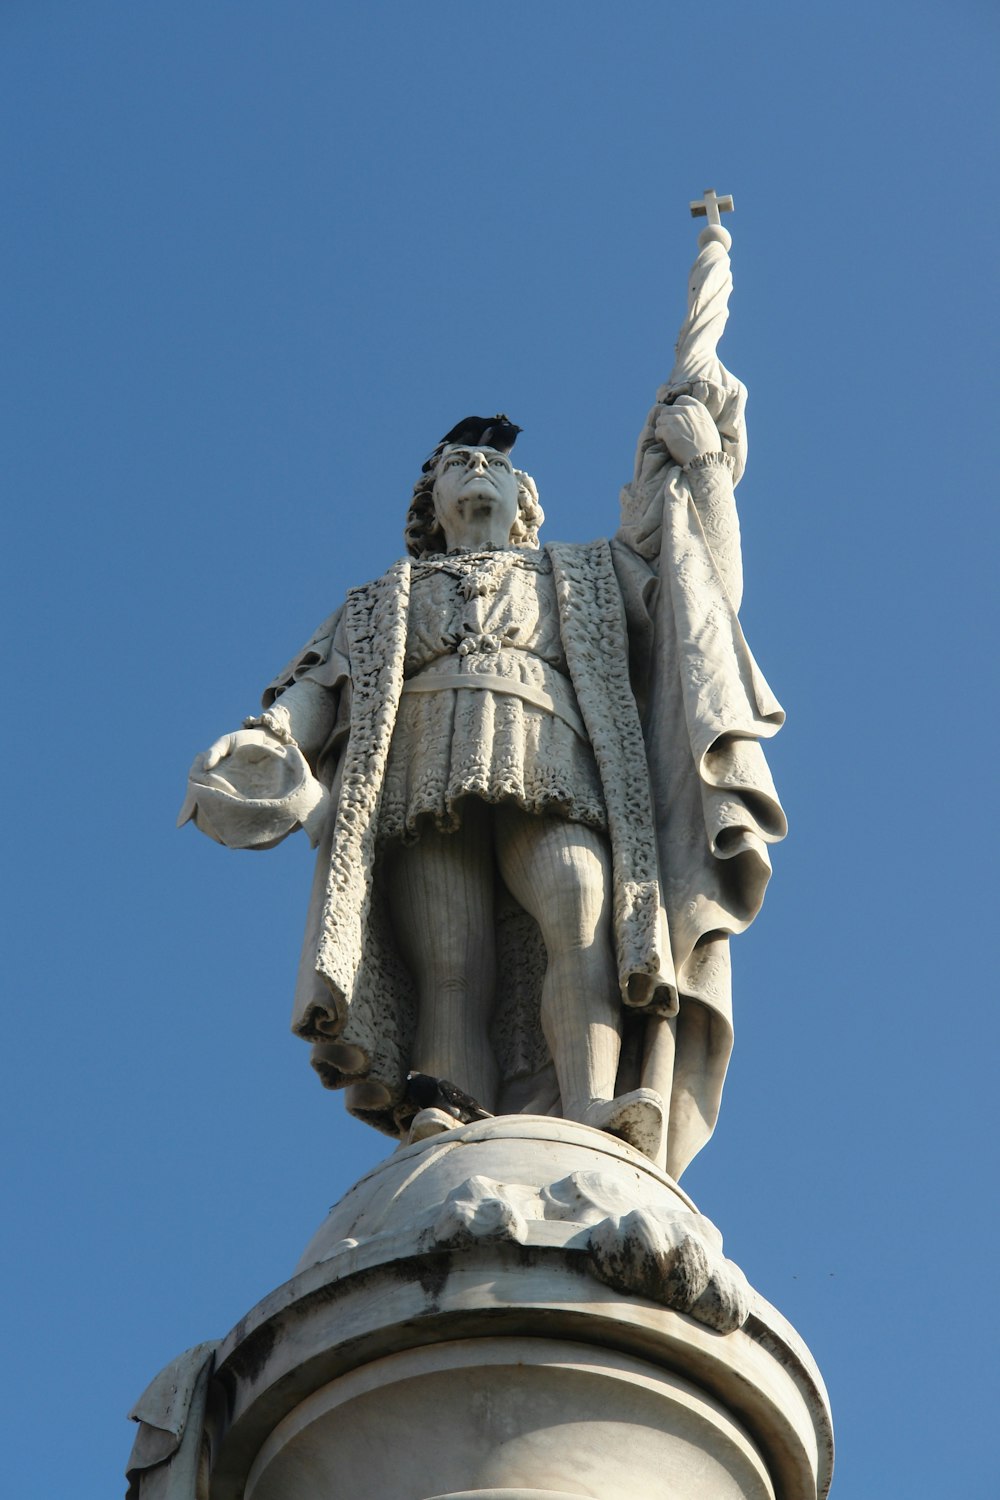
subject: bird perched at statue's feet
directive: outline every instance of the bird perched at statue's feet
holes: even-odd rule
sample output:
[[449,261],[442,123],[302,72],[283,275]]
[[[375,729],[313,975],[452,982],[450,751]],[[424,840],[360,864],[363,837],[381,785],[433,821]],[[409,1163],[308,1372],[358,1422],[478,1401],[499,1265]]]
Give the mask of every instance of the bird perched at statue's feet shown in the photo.
[[499,413],[491,417],[470,416],[461,420],[441,439],[423,465],[423,471],[427,472],[434,467],[444,447],[450,444],[458,444],[476,447],[488,447],[505,454],[510,453],[522,428],[511,422],[505,413]]
[[493,1118],[476,1100],[448,1080],[412,1071],[407,1074],[407,1099],[420,1110],[434,1109],[449,1115],[460,1124]]

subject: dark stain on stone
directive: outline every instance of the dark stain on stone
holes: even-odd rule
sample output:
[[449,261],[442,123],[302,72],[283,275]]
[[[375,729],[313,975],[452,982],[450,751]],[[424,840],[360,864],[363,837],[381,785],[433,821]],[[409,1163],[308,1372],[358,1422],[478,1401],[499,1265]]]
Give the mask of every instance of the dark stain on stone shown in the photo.
[[435,1313],[438,1309],[440,1297],[448,1278],[451,1266],[451,1255],[446,1253],[439,1253],[400,1263],[400,1269],[406,1279],[415,1275],[430,1304],[428,1310]]
[[230,1372],[235,1380],[254,1382],[262,1372],[268,1361],[276,1344],[277,1338],[273,1324],[269,1322],[263,1324],[241,1342],[234,1350],[226,1362],[226,1373]]
[[564,1268],[582,1279],[587,1277],[591,1274],[590,1257],[588,1250],[582,1248],[563,1248],[562,1254],[564,1258],[562,1262]]

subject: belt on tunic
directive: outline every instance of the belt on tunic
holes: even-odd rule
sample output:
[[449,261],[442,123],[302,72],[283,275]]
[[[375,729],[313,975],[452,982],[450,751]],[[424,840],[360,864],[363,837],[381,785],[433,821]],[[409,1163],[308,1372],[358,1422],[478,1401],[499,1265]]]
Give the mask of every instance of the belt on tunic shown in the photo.
[[[589,746],[590,740],[582,720],[574,705],[567,701],[561,701],[543,687],[514,680],[494,673],[480,672],[473,673],[463,670],[463,661],[457,657],[445,657],[404,682],[402,692],[407,693],[465,689],[484,690],[515,697],[543,709],[562,720]],[[567,697],[572,694],[572,687],[566,680]]]

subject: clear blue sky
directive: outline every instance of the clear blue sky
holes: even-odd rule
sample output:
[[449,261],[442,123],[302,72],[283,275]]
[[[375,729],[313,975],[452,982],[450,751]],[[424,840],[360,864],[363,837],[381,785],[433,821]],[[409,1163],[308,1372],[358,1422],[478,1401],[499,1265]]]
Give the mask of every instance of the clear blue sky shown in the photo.
[[718,1133],[684,1183],[725,1235],[729,1252],[808,1340],[831,1388],[840,1449],[834,1500],[995,1496],[996,805],[996,128],[998,12],[984,1],[811,4],[325,3],[321,0],[7,0],[0,11],[6,550],[7,1035],[2,1098],[14,1151],[5,1240],[6,1492],[20,1500],[114,1496],[132,1436],[123,1414],[158,1368],[188,1344],[221,1334],[288,1273],[325,1209],[386,1147],[319,1087],[286,1024],[312,860],[301,838],[263,857],[232,854],[172,825],[192,755],[254,708],[261,685],[353,584],[398,556],[406,497],[427,448],[466,411],[507,409],[524,428],[517,456],[539,481],[550,538],[583,539],[609,531],[645,409],[668,370],[696,236],[686,203],[708,186],[734,193],[735,301],[723,357],[750,387],[750,466],[740,493],[746,545],[745,631],[790,717],[771,758],[792,824],[760,922],[736,949],[737,1046]]

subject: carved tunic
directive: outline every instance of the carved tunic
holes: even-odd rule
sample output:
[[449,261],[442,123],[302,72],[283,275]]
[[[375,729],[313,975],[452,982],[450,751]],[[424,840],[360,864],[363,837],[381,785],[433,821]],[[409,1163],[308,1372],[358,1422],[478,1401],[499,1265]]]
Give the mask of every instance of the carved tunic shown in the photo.
[[429,558],[413,566],[403,669],[404,682],[390,750],[378,821],[379,838],[416,840],[422,819],[430,818],[441,831],[453,831],[460,823],[462,798],[471,794],[491,803],[512,801],[530,812],[551,814],[604,829],[607,821],[599,774],[570,678],[561,636],[551,560],[545,551],[497,549]]

